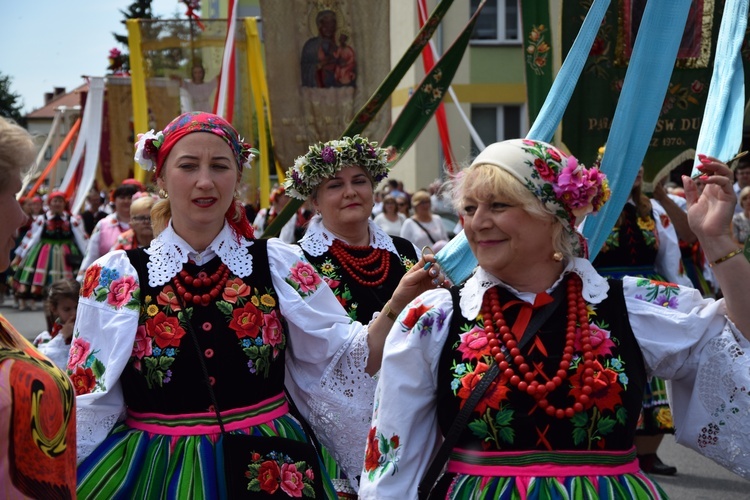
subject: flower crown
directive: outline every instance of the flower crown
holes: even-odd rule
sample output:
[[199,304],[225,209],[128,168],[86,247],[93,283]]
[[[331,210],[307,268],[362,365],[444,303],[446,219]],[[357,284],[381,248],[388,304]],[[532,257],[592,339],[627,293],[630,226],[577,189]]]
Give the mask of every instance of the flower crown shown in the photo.
[[343,168],[349,166],[360,166],[370,175],[376,184],[388,176],[390,168],[386,149],[377,147],[377,142],[371,142],[358,135],[337,140],[311,145],[307,154],[298,157],[292,167],[287,170],[284,185],[289,196],[302,200],[306,199],[323,180],[332,176]]
[[523,140],[526,152],[534,157],[533,161],[527,159],[526,163],[531,169],[531,179],[527,181],[527,187],[538,196],[546,206],[555,205],[566,214],[557,213],[558,217],[563,216],[571,220],[571,224],[575,225],[577,219],[589,213],[596,213],[610,197],[611,193],[607,178],[597,167],[587,168],[574,157],[561,155],[555,148],[546,147],[543,143],[527,140]]
[[[153,128],[149,132],[138,134],[138,139],[135,145],[136,149],[134,160],[139,164],[141,168],[149,172],[154,170],[157,164],[158,153],[164,141],[164,133],[161,131],[155,133]],[[250,147],[240,136],[239,141],[241,149],[240,154],[240,163],[243,168],[251,169],[251,162],[259,153],[257,149]]]

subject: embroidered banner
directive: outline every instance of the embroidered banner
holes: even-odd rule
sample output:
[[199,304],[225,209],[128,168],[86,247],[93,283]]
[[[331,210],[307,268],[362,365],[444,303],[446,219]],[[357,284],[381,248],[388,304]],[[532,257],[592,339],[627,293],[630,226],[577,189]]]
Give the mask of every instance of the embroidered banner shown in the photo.
[[[678,53],[677,59],[647,153],[643,162],[647,179],[652,180],[662,171],[668,171],[687,160],[692,160],[700,129],[713,67],[713,60],[723,7],[722,0],[693,0]],[[611,4],[592,47],[587,62],[563,119],[563,141],[568,149],[587,165],[596,159],[597,151],[606,141],[645,6],[647,0],[619,0]],[[564,53],[568,52],[592,1],[585,0],[578,2],[564,2],[562,40]],[[750,50],[747,34],[742,56],[745,70],[745,82],[750,76]]]
[[[388,3],[347,0],[261,0],[266,67],[268,77],[271,114],[273,125],[272,133],[275,155],[284,169],[292,165],[296,157],[306,152],[311,143],[339,138],[355,114],[366,102],[389,72],[390,59]],[[383,136],[390,122],[390,113],[386,109],[375,117],[363,134],[375,140]]]
[[521,3],[522,24],[524,36],[524,50],[525,72],[527,91],[528,118],[530,124],[534,122],[545,101],[547,95],[552,85],[553,75],[552,46],[552,38],[549,5],[549,0],[527,0]]

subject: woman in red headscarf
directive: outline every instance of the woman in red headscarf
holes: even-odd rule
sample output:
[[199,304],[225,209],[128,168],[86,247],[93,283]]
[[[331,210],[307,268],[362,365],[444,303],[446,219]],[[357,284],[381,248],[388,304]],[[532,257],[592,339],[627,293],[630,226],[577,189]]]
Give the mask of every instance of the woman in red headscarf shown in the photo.
[[[109,252],[87,269],[82,288],[68,368],[78,395],[78,495],[129,498],[219,498],[233,495],[234,484],[245,494],[276,494],[297,497],[331,498],[333,490],[301,425],[292,417],[284,386],[300,398],[295,401],[303,417],[327,409],[349,416],[338,423],[343,438],[357,432],[365,443],[374,388],[373,374],[379,369],[380,355],[393,315],[383,314],[369,324],[352,323],[324,281],[296,248],[275,239],[257,240],[235,193],[244,168],[254,156],[229,123],[217,115],[197,112],[179,115],[161,132],[140,135],[135,160],[154,173],[165,198],[154,206],[151,213],[155,236],[148,249]],[[424,271],[425,260],[405,277],[390,302],[396,312],[421,290],[429,289],[435,270]],[[230,433],[255,436],[255,446],[236,470],[225,460]],[[331,449],[339,445],[333,441],[322,442]]]

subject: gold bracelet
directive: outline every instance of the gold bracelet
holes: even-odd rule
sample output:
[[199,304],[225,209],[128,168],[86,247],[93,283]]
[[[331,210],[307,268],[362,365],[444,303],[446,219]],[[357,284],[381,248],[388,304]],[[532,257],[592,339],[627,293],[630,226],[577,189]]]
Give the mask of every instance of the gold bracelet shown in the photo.
[[743,253],[743,248],[737,248],[737,249],[711,263],[709,263],[709,267],[713,267],[716,265],[726,261],[739,254]]
[[390,301],[387,301],[384,307],[383,314],[390,319],[395,322],[397,320],[398,314],[390,308]]

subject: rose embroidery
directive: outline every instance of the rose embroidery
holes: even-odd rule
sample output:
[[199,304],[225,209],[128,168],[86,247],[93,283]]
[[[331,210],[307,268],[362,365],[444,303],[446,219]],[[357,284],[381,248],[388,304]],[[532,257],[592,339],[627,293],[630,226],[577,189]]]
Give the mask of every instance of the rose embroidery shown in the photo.
[[68,368],[70,370],[74,370],[76,366],[84,362],[84,360],[90,355],[90,343],[87,341],[76,336],[71,343],[69,355]]
[[383,434],[378,432],[376,427],[372,427],[368,435],[365,462],[364,468],[371,480],[375,478],[376,472],[381,477],[388,469],[393,468],[392,474],[396,473],[398,469],[397,465],[401,451],[400,446],[400,439],[398,435],[394,434],[390,439],[386,438]]
[[162,349],[166,348],[170,346],[179,347],[181,338],[185,335],[186,331],[181,327],[177,318],[169,317],[161,311],[155,316],[147,320],[145,325],[149,336],[153,337],[157,345]]
[[461,334],[460,335],[460,343],[457,350],[462,353],[462,360],[479,360],[483,356],[491,354],[486,333],[484,329],[475,326],[471,331]]
[[250,454],[252,462],[248,464],[245,476],[248,480],[247,490],[251,492],[263,492],[270,495],[276,494],[280,491],[291,497],[300,498],[315,498],[315,493],[313,485],[315,475],[311,466],[305,461],[298,461],[280,452],[272,451],[265,455],[254,452]]
[[139,325],[137,330],[133,348],[132,355],[139,359],[143,358],[145,356],[152,356],[152,346],[151,339],[147,334],[146,329],[144,325]]
[[178,299],[174,290],[171,285],[166,285],[157,297],[157,304],[175,312],[181,310]]
[[137,287],[135,280],[132,276],[125,276],[113,281],[110,286],[110,290],[106,302],[116,308],[122,307],[130,301],[132,293]]
[[239,278],[235,278],[227,282],[227,283],[222,294],[222,298],[229,303],[234,304],[240,299],[248,296],[251,292],[250,287]]
[[247,337],[254,339],[258,336],[263,322],[262,314],[254,304],[250,303],[246,303],[242,309],[235,309],[232,314],[232,319],[229,325],[231,329],[235,331],[236,335],[240,339]]
[[94,265],[89,267],[86,271],[81,289],[81,297],[90,297],[99,284],[102,266],[98,265]]
[[306,262],[299,261],[290,269],[290,274],[285,280],[296,289],[302,297],[312,294],[322,282],[320,277],[315,270],[312,265]]
[[258,473],[258,479],[261,491],[271,494],[275,493],[277,490],[279,485],[280,471],[278,464],[274,461],[269,460],[261,463]]
[[91,368],[79,366],[70,374],[70,378],[73,384],[76,395],[80,395],[87,394],[93,391],[96,385],[96,378]]
[[401,323],[405,328],[411,330],[423,314],[430,310],[432,306],[428,306],[420,304],[415,307],[409,308],[405,317]]

